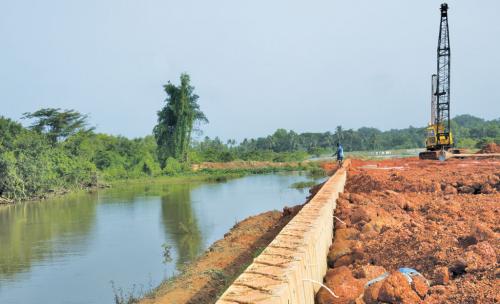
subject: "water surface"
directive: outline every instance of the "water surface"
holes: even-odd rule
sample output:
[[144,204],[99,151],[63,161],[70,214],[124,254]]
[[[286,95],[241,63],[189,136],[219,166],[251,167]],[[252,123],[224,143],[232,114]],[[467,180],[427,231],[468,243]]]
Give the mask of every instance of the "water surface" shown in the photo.
[[[127,291],[152,288],[204,251],[211,243],[220,238],[237,222],[248,216],[271,210],[302,203],[308,192],[288,188],[292,183],[308,180],[305,176],[294,174],[270,174],[249,176],[222,183],[144,184],[122,186],[96,193],[72,195],[40,202],[32,202],[0,207],[0,304],[51,303],[113,303],[113,291],[110,283]],[[170,245],[172,262],[164,263],[162,244]]]

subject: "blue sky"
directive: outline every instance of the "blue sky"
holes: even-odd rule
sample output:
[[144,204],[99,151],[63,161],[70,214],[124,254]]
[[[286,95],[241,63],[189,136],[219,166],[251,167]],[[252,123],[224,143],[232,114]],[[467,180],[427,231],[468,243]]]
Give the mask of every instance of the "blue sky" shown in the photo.
[[[165,97],[162,86],[169,80],[177,84],[180,73],[188,72],[200,98],[199,103],[211,122],[203,128],[205,135],[238,139],[267,135],[281,127],[299,132],[332,130],[339,124],[346,128],[369,126],[385,129],[426,125],[430,111],[430,77],[435,70],[440,1],[363,0],[355,1],[323,1],[265,0],[243,1],[87,0],[83,1],[51,0],[0,0],[0,115],[18,119],[25,112],[47,107],[71,108],[91,115],[91,121],[98,131],[134,137],[150,134]],[[500,2],[495,0],[483,1],[449,1],[452,56],[451,115],[467,113],[489,119],[500,117]]]

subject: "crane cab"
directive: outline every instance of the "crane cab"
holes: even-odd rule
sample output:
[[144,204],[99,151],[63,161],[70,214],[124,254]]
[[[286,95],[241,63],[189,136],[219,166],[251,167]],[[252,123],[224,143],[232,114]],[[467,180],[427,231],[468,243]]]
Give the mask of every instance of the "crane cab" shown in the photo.
[[446,150],[454,146],[453,137],[451,131],[446,134],[444,127],[441,125],[436,124],[432,124],[427,127],[426,148],[427,151]]
[[463,152],[461,150],[453,148],[454,144],[453,136],[451,130],[447,133],[442,125],[435,124],[431,124],[426,129],[427,133],[426,140],[426,151],[419,153],[419,159],[441,160],[445,160],[449,158],[453,154],[460,154]]

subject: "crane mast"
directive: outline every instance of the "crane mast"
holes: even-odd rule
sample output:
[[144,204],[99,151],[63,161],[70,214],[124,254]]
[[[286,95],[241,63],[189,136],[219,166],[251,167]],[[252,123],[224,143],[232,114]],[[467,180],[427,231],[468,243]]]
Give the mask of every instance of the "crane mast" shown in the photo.
[[449,138],[450,134],[450,44],[449,37],[448,14],[448,5],[444,2],[441,6],[441,17],[437,53],[437,82],[435,94],[436,98],[436,114],[434,124],[438,125],[438,130],[437,135]]

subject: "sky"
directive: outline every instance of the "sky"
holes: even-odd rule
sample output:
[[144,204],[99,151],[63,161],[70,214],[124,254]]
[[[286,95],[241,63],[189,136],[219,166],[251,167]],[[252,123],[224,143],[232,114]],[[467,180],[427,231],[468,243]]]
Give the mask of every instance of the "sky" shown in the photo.
[[[292,129],[298,132],[332,132],[338,124],[344,128],[375,127],[383,130],[425,125],[429,122],[431,74],[435,73],[440,1],[380,0],[336,1],[257,0],[247,1],[221,0],[204,1],[182,0],[0,0],[0,115],[19,120],[23,113],[46,107],[73,109],[90,115],[90,122],[100,132],[135,137],[150,135],[157,118],[156,113],[164,104],[166,96],[162,86],[169,81],[177,84],[181,73],[188,72],[200,98],[199,103],[211,123],[201,126],[205,136],[241,140],[246,137],[266,136],[279,128]],[[467,113],[487,119],[500,118],[500,0],[473,1],[451,0],[449,14],[451,45],[451,116]]]

